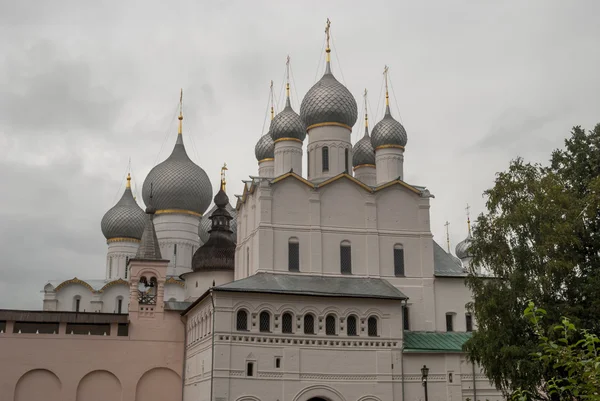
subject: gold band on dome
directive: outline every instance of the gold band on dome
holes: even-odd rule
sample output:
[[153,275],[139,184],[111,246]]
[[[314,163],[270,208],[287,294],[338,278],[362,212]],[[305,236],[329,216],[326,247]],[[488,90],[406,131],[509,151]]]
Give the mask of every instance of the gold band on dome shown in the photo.
[[307,132],[312,129],[314,128],[328,126],[337,126],[345,128],[351,131],[352,131],[352,128],[346,124],[334,122],[325,122],[323,123],[319,123],[311,125],[307,128]]
[[398,145],[391,144],[387,145],[382,145],[375,148],[375,150],[391,148],[400,149],[404,150],[405,148],[404,146]]
[[353,171],[355,171],[360,168],[365,167],[369,167],[376,168],[376,165],[374,164],[360,164],[362,165],[358,165],[354,167],[353,166]]
[[199,217],[203,217],[201,213],[199,213],[187,210],[177,209],[161,209],[163,210],[158,210],[154,213],[157,214],[186,214]]
[[258,161],[259,164],[263,162],[274,161],[274,158],[265,158]]
[[139,239],[127,237],[116,237],[107,240],[107,243],[118,242],[132,242],[139,243],[140,241]]
[[274,141],[274,143],[280,142],[283,141],[293,141],[301,143],[303,142],[301,140],[296,138],[284,137],[285,138],[280,138]]

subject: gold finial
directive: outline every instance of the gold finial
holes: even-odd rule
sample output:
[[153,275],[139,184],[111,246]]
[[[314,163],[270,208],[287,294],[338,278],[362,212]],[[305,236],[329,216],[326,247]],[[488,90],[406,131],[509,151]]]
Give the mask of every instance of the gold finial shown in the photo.
[[286,61],[286,97],[288,100],[289,102],[290,94],[290,78],[289,80],[290,74],[290,57],[288,54]]
[[274,105],[273,86],[273,82],[271,79],[270,84],[270,102],[271,104],[270,108],[271,116],[271,120],[275,119],[274,118]]
[[367,101],[367,94],[368,92],[366,88],[365,87],[363,98],[364,96],[365,110],[365,128],[368,129],[368,118]]
[[383,71],[385,83],[385,87],[386,95],[385,93],[386,106],[389,107],[389,100],[388,81],[388,67],[387,64],[384,68],[384,73]]
[[179,118],[178,134],[182,134],[182,119],[183,121],[182,105],[183,91],[181,88],[180,95],[179,113],[178,120]]
[[447,221],[446,220],[445,227],[446,227],[447,247],[448,253],[450,253],[450,244],[449,231],[449,227],[450,223]]
[[221,169],[221,190],[226,191],[226,180],[225,171],[229,170],[228,169],[226,164],[225,162],[223,166]]
[[470,206],[467,202],[467,205],[465,209],[466,211],[467,217],[468,231],[468,235],[470,238],[471,234],[471,230],[470,213]]
[[331,23],[329,19],[330,18],[327,18],[325,31],[326,35],[326,62],[329,63],[330,61],[330,51],[331,53],[330,44],[330,27]]
[[126,188],[131,188],[131,177],[129,172],[127,176]]

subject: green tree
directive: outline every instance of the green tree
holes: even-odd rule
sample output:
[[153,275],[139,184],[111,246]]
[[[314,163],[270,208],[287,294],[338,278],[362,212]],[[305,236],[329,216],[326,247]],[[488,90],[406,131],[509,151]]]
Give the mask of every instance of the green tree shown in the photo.
[[473,301],[470,305],[478,324],[478,329],[465,346],[470,358],[479,363],[495,385],[507,394],[518,388],[531,393],[541,400],[548,397],[538,391],[542,383],[552,377],[562,377],[568,374],[562,367],[545,365],[538,359],[532,359],[531,354],[537,351],[538,339],[532,326],[521,317],[530,300],[548,313],[547,322],[556,322],[568,315],[574,324],[598,335],[600,319],[600,298],[597,294],[600,284],[600,123],[592,131],[586,132],[578,126],[574,128],[563,149],[556,150],[552,154],[549,166],[527,163],[520,158],[511,162],[508,170],[497,175],[494,187],[485,192],[487,212],[479,216],[473,235],[471,250],[473,266],[483,266],[493,278],[478,276],[471,271],[466,283],[473,292]]

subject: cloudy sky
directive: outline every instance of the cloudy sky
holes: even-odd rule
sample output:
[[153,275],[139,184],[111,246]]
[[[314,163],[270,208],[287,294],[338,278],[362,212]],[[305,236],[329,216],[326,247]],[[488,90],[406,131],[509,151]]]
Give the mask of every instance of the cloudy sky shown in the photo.
[[[382,118],[382,70],[386,63],[390,68],[393,114],[400,115],[410,137],[405,156],[406,182],[427,186],[436,197],[432,202],[432,229],[438,243],[445,243],[444,221],[449,220],[452,246],[466,236],[465,205],[469,202],[475,215],[484,210],[483,191],[492,185],[495,173],[506,168],[510,160],[520,155],[532,161],[546,161],[551,150],[560,146],[574,124],[590,128],[600,120],[599,1],[404,1],[205,1],[51,2],[0,0],[0,287],[0,308],[41,308],[41,289],[47,280],[63,278],[104,278],[106,244],[99,227],[101,218],[121,194],[130,157],[136,191],[150,169],[169,155],[176,137],[175,118],[180,88],[184,88],[185,139],[190,157],[205,169],[216,187],[222,163],[229,164],[228,194],[241,193],[241,180],[257,171],[253,147],[264,130],[269,81],[273,79],[279,96],[287,55],[292,56],[293,104],[296,110],[303,95],[321,75],[324,19],[332,19],[334,74],[353,92],[362,110],[362,91],[368,87],[371,118]],[[352,136],[359,139],[360,123]]]

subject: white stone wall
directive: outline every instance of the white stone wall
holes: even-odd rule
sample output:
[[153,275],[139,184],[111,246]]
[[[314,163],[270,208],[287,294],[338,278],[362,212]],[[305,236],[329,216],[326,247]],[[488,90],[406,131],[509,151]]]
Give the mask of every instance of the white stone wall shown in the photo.
[[301,176],[302,174],[302,142],[293,140],[280,140],[275,143],[274,156],[275,156],[274,165],[274,173],[275,177],[282,175],[291,171]]
[[201,271],[199,272],[192,272],[184,275],[185,285],[185,300],[190,301],[194,301],[206,292],[210,287],[211,289],[214,280],[215,286],[226,284],[234,280],[234,271]]
[[404,180],[403,168],[404,156],[404,150],[399,148],[382,148],[375,151],[376,156],[377,184],[379,185],[398,179]]
[[259,162],[258,165],[258,176],[263,177],[275,177],[274,170],[274,159],[270,160],[264,160]]
[[[467,310],[465,305],[473,300],[463,278],[444,278],[438,277],[435,281],[436,326],[438,331],[446,331],[446,314],[451,314],[453,317],[453,325],[454,331],[462,332],[466,331],[466,317]],[[476,329],[476,323],[473,317],[473,328]]]
[[362,182],[367,185],[375,187],[377,183],[377,174],[375,166],[366,165],[362,165],[354,169],[354,177]]
[[127,279],[125,271],[127,267],[127,261],[136,255],[139,245],[139,241],[130,241],[121,240],[117,241],[112,241],[108,242],[108,246],[106,264],[106,271],[105,278],[108,280],[114,280],[120,278]]
[[176,276],[191,271],[191,266],[193,254],[201,244],[198,234],[199,217],[187,214],[172,213],[156,214],[154,220],[155,228],[159,242],[162,258],[170,261],[168,267],[167,276]]
[[[307,151],[309,155],[308,179],[312,181],[320,181],[340,174],[346,171],[351,175],[352,167],[352,156],[351,131],[346,128],[338,126],[322,126],[313,128],[308,131],[308,140]],[[329,159],[329,167],[328,171],[323,171],[323,160],[322,153],[324,145],[328,147]],[[345,150],[348,149],[348,163],[346,164]]]

